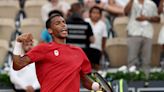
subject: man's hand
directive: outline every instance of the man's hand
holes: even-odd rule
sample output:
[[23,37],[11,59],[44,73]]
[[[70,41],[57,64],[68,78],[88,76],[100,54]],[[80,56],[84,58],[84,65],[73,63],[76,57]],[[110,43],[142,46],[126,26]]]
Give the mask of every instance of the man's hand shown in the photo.
[[16,40],[19,42],[23,42],[24,43],[29,42],[33,40],[33,37],[31,33],[25,33],[23,34],[19,36],[18,36]]
[[30,85],[31,86],[27,86],[26,88],[26,92],[35,92],[34,88]]
[[99,83],[98,82],[94,82],[93,81],[92,86],[91,88],[95,91],[101,90],[99,89],[101,88]]
[[29,57],[27,56],[21,57],[23,49],[22,44],[28,43],[32,41],[33,37],[32,38],[32,34],[28,33],[24,33],[26,34],[23,34],[17,37],[13,51],[13,69],[15,70],[19,70],[26,66],[26,65],[30,64],[30,60],[31,61]]
[[143,15],[142,15],[138,17],[137,16],[136,20],[141,22],[144,21],[149,21],[150,18]]

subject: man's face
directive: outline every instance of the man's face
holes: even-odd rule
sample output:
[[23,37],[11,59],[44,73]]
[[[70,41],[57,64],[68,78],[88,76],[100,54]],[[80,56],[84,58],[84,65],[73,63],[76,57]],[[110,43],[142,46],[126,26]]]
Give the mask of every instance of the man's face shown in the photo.
[[66,23],[63,17],[59,16],[54,17],[51,21],[52,21],[51,24],[51,28],[49,32],[51,34],[57,38],[61,38],[64,39],[68,36],[68,32]]
[[100,11],[97,9],[93,9],[90,14],[90,16],[91,20],[95,22],[99,21],[99,20],[101,17]]

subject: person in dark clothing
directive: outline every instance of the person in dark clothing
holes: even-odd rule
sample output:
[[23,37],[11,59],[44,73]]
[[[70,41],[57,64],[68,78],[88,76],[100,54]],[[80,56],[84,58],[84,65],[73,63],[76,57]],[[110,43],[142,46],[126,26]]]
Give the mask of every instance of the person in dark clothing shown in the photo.
[[152,0],[156,5],[158,8],[160,1],[160,0]]
[[66,41],[69,45],[70,44],[76,45],[82,48],[87,55],[88,55],[87,50],[88,52],[90,43],[93,43],[94,42],[94,38],[91,26],[90,25],[90,24],[84,21],[81,15],[82,15],[83,7],[81,3],[74,3],[73,5],[72,3],[71,9],[69,14],[71,15],[67,18],[66,22],[68,26],[69,34]]

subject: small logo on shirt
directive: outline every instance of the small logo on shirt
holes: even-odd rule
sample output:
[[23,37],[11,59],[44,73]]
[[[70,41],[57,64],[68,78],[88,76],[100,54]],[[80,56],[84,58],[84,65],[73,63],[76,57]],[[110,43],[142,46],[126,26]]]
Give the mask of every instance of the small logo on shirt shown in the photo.
[[58,50],[54,50],[54,55],[57,56],[59,55],[59,51]]

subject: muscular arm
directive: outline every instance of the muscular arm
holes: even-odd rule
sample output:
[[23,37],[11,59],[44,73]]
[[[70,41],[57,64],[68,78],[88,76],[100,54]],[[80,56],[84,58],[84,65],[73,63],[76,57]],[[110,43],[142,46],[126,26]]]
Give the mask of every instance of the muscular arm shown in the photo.
[[164,0],[160,0],[160,4],[158,9],[158,13],[161,14],[163,11],[163,6]]
[[130,12],[133,4],[133,0],[130,0],[129,2],[124,9],[124,12],[127,16]]
[[22,57],[19,55],[13,55],[13,69],[15,70],[19,70],[26,66],[26,65],[30,64],[30,58],[28,56],[24,56]]
[[124,8],[120,6],[116,5],[114,0],[109,0],[108,6],[106,7],[105,5],[104,10],[105,10],[113,14],[119,15],[124,14]]
[[152,16],[154,17],[150,17],[149,21],[152,22],[160,22],[160,17],[158,16]]
[[88,77],[88,75],[81,75],[81,81],[84,87],[90,90],[92,89],[92,83],[93,83]]
[[104,52],[105,51],[106,41],[107,38],[105,37],[103,37],[102,42],[102,51]]
[[21,44],[31,42],[33,38],[32,35],[33,34],[28,33],[24,33],[26,34],[23,34],[19,36],[18,37],[16,40],[16,41],[13,53],[13,69],[15,70],[19,70],[29,64],[31,60],[30,59],[28,56],[25,56],[21,57],[22,53],[22,51],[25,49],[21,46],[24,46]]
[[158,16],[146,17],[148,16],[141,15],[141,16],[136,18],[136,20],[141,21],[146,21],[144,20],[151,22],[158,22],[156,23],[160,22],[160,17]]

